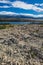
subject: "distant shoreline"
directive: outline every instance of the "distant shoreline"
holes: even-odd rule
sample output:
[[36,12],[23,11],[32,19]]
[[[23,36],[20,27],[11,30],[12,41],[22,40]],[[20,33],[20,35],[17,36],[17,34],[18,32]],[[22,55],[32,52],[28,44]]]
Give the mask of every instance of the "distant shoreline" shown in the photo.
[[10,21],[15,22],[43,22],[43,19],[35,19],[23,18],[0,18],[0,22],[4,22],[2,21],[7,22],[12,22]]

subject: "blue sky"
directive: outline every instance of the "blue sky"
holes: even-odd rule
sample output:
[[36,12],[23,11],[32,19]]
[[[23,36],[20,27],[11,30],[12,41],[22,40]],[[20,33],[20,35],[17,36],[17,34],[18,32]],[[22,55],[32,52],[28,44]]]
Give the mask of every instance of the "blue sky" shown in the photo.
[[0,15],[14,15],[12,16],[19,15],[29,16],[36,17],[43,17],[43,0],[0,0]]

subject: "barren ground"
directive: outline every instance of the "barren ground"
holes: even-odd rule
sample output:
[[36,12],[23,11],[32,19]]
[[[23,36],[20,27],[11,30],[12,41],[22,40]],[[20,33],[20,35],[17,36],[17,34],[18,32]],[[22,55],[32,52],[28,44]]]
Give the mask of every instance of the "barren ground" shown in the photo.
[[43,65],[43,25],[38,25],[34,24],[30,25],[26,24],[27,25],[14,25],[11,27],[6,27],[6,29],[0,29],[0,65]]

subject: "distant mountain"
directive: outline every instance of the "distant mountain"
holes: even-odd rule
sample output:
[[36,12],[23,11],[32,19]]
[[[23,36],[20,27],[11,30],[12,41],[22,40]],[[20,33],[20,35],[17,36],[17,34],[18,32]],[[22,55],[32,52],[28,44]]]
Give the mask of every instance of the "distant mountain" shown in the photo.
[[43,19],[43,17],[37,17],[37,18],[30,16],[18,15],[12,16],[14,15],[0,15],[0,18],[24,18],[35,19]]

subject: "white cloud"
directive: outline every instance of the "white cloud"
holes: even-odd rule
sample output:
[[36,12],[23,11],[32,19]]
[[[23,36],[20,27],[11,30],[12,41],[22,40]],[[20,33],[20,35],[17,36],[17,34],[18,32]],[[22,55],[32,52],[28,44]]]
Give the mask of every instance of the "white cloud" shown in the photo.
[[1,15],[18,15],[18,13],[12,12],[5,11],[1,11],[0,14]]
[[42,6],[43,6],[43,2],[42,4],[39,5]]
[[43,14],[36,15],[32,14],[20,13],[20,15],[29,16],[35,17],[35,18],[39,17],[43,17]]
[[28,4],[24,2],[20,1],[16,1],[12,3],[12,6],[17,8],[21,8],[27,10],[33,10],[39,12],[43,12],[43,9],[39,7],[37,7],[37,6],[32,4]]
[[[12,2],[8,1],[8,0],[0,0],[0,3],[3,3],[6,4],[6,5],[0,6],[0,8],[9,8],[12,7],[12,4],[11,4]],[[9,4],[7,5],[7,4]],[[9,5],[9,6],[8,6]]]
[[40,4],[36,3],[34,4],[37,6],[43,6],[43,3]]
[[4,6],[0,6],[0,8],[10,8],[12,6],[6,6],[8,5]]
[[7,0],[0,0],[0,3],[6,3],[10,4],[11,2]]
[[20,8],[26,10],[32,10],[38,12],[43,12],[43,8],[39,7],[38,6],[38,5],[43,6],[43,3],[39,4],[28,4],[24,2],[20,1],[16,1],[12,2],[8,0],[0,0],[0,3],[5,3],[10,5],[8,6],[4,5],[6,6],[0,6],[0,8],[10,8],[11,7],[16,8]]
[[43,17],[43,14],[36,15],[32,14],[22,13],[18,13],[12,12],[2,11],[1,10],[0,15],[6,15],[13,16],[11,15],[15,16],[18,15],[29,16],[35,17],[35,18],[39,17]]

